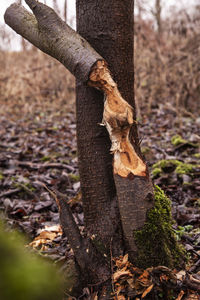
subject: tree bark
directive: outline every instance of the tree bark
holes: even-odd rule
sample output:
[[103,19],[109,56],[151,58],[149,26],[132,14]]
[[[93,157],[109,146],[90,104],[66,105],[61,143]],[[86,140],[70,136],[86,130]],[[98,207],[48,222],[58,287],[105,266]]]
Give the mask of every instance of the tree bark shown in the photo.
[[[145,222],[147,210],[153,206],[153,195],[152,186],[147,172],[141,176],[128,171],[123,177],[121,173],[116,172],[113,178],[112,171],[112,158],[109,153],[110,143],[107,132],[98,125],[102,120],[103,106],[103,95],[96,91],[90,89],[80,82],[77,82],[77,132],[79,155],[79,167],[84,203],[84,213],[86,226],[87,230],[91,235],[95,233],[108,245],[119,225],[115,222],[115,226],[113,226],[112,215],[117,216],[119,207],[122,226],[127,248],[131,257],[134,258],[136,250],[134,241],[133,230],[140,228]],[[136,115],[135,110],[133,82],[134,82],[133,59],[133,14],[129,13],[133,10],[133,0],[128,0],[124,1],[118,0],[104,0],[100,2],[97,0],[77,0],[77,30],[95,49],[99,53],[109,62],[108,66],[123,98],[134,108],[133,113],[134,120]],[[130,124],[128,132],[126,136],[131,143],[136,153],[140,153],[136,124]],[[118,203],[116,204],[116,197],[115,184],[117,188],[117,195]],[[132,155],[132,148],[128,154]],[[141,186],[144,193],[139,190]]]
[[67,0],[65,0],[64,3],[64,19],[67,24],[68,10],[68,5]]

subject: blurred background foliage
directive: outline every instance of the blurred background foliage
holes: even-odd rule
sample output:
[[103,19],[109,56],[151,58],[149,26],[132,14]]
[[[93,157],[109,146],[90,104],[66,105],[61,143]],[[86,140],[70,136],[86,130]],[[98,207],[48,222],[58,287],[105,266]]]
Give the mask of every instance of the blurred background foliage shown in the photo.
[[[181,9],[181,7],[177,10],[175,6],[173,11],[169,15],[164,17],[163,5],[164,1],[159,0],[155,0],[155,7],[152,13],[152,18],[145,17],[146,12],[145,7],[145,1],[137,1],[141,6],[139,6],[138,13],[135,18],[135,92],[137,104],[139,109],[147,109],[147,113],[151,113],[151,108],[154,107],[164,106],[173,112],[179,117],[183,116],[192,117],[199,113],[200,105],[200,18],[200,6],[195,4],[192,8],[188,2],[188,10]],[[141,2],[144,2],[142,7]]]

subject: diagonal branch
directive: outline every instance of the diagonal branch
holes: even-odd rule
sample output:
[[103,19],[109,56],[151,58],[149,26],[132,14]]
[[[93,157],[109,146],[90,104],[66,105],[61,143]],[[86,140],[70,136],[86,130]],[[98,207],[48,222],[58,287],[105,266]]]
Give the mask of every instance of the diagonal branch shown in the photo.
[[70,208],[65,198],[60,196],[58,197],[51,191],[45,186],[45,187],[52,195],[55,199],[59,209],[60,221],[63,231],[67,237],[70,245],[74,253],[79,266],[81,270],[85,276],[89,274],[89,276],[93,278],[96,282],[102,281],[107,281],[110,277],[110,272],[109,267],[104,257],[99,253],[90,240],[81,236],[79,229],[74,219]]
[[88,42],[63,21],[59,17],[54,10],[44,4],[34,0],[26,0],[26,2],[32,10],[33,14],[29,13],[24,7],[17,4],[12,4],[6,11],[4,17],[6,23],[15,31],[35,46],[44,52],[55,58],[59,61],[78,79],[84,82],[87,82],[91,68],[98,60],[103,60],[103,58],[90,46]]

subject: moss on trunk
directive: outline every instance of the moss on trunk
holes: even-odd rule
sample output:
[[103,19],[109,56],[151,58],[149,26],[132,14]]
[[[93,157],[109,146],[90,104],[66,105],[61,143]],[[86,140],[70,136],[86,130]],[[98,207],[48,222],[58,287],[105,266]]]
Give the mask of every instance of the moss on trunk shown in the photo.
[[160,265],[164,265],[172,268],[179,266],[183,264],[184,258],[184,250],[182,246],[178,244],[174,231],[172,227],[173,221],[171,214],[171,206],[170,201],[159,187],[155,185],[155,204],[153,208],[149,210],[147,216],[147,220],[144,226],[139,230],[134,232],[135,239],[138,250],[138,255],[136,263],[138,267],[147,267]]

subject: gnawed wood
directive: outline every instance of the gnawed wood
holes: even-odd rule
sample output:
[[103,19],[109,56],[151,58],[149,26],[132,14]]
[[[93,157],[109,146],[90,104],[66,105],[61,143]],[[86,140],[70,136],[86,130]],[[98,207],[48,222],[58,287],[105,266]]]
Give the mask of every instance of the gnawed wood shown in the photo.
[[145,164],[135,151],[134,148],[129,139],[129,135],[132,124],[136,121],[133,120],[133,110],[131,106],[123,99],[117,87],[117,84],[113,80],[107,67],[105,61],[98,61],[95,65],[90,75],[90,80],[88,84],[104,91],[105,95],[104,110],[102,124],[106,126],[112,143],[111,151],[114,155],[113,166],[114,170],[114,174],[118,174],[122,177],[127,177],[131,175],[140,176],[146,176],[146,166]]
[[136,152],[130,138],[130,131],[134,122],[133,113],[133,109],[122,97],[118,89],[117,85],[113,80],[105,62],[103,61],[98,61],[94,66],[90,76],[90,80],[88,84],[104,91],[105,97],[102,125],[106,126],[108,132],[112,143],[111,150],[114,156],[113,161],[113,171],[116,188],[122,227],[127,250],[132,261],[133,261],[137,255],[137,249],[134,236],[134,231],[144,226],[147,211],[153,206],[153,193],[151,181],[149,179],[148,173],[146,165]]

